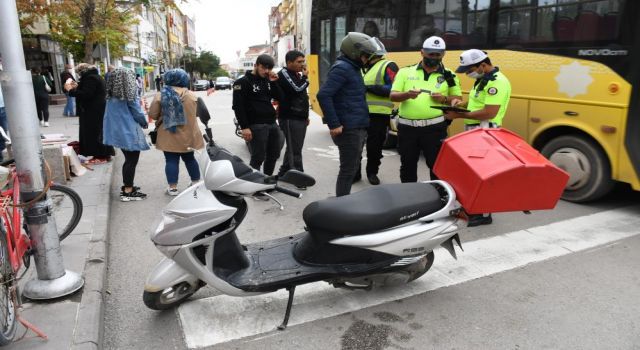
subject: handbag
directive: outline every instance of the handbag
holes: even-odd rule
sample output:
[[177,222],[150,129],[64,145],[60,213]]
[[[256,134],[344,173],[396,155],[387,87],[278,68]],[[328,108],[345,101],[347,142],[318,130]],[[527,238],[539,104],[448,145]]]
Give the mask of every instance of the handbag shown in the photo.
[[43,76],[41,76],[44,82],[44,86],[46,91],[49,92],[51,92],[51,88],[48,84],[45,77]]
[[152,144],[155,145],[157,140],[157,128],[155,129],[150,131],[149,134],[150,139]]
[[157,122],[155,126],[155,129],[150,131],[149,132],[148,134],[150,138],[152,144],[155,145],[157,140],[157,131],[161,124],[161,122]]

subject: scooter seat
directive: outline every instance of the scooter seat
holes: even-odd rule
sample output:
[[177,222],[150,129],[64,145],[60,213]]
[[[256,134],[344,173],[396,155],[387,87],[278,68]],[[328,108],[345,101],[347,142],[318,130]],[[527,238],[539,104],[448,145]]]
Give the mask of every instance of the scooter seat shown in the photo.
[[396,226],[419,218],[434,212],[444,207],[445,203],[435,186],[429,183],[404,183],[402,184],[390,184],[373,187],[364,190],[347,196],[329,198],[311,203],[303,210],[303,218],[309,232],[318,239],[322,236],[342,236],[366,234]]

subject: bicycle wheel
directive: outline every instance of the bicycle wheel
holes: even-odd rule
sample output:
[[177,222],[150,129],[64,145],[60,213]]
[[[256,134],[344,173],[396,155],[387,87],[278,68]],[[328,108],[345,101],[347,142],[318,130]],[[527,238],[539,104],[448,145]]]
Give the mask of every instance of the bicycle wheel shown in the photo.
[[83,205],[82,200],[78,194],[72,189],[66,186],[58,184],[52,184],[48,192],[48,196],[51,200],[51,206],[50,210],[53,216],[54,215],[60,242],[61,241],[66,238],[75,228],[78,224],[82,216],[83,210]]
[[16,282],[13,270],[9,260],[9,254],[6,236],[6,231],[4,227],[4,221],[0,218],[0,346],[7,345],[13,341],[16,331],[16,311],[13,290],[13,286]]

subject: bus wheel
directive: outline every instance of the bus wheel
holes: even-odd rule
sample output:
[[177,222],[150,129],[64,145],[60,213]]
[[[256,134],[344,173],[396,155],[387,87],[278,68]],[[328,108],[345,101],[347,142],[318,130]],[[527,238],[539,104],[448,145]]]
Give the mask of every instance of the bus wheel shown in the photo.
[[580,136],[569,135],[554,138],[543,147],[541,153],[557,166],[569,173],[570,178],[561,199],[573,202],[585,202],[595,200],[605,195],[613,188],[614,182],[611,178],[611,169],[610,164],[604,152],[601,147],[592,141]]

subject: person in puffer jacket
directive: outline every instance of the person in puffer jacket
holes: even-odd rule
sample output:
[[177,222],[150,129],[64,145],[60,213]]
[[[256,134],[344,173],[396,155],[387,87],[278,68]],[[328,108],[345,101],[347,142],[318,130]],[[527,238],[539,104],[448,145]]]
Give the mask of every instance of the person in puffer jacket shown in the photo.
[[320,88],[317,97],[324,116],[323,121],[328,127],[334,143],[339,148],[340,166],[336,184],[336,197],[350,194],[352,183],[361,179],[355,177],[359,174],[361,156],[366,137],[369,124],[369,112],[365,97],[366,91],[361,70],[373,56],[380,53],[384,49],[378,40],[362,33],[350,32],[344,38],[341,43],[340,50],[341,54],[330,68],[325,82]]

